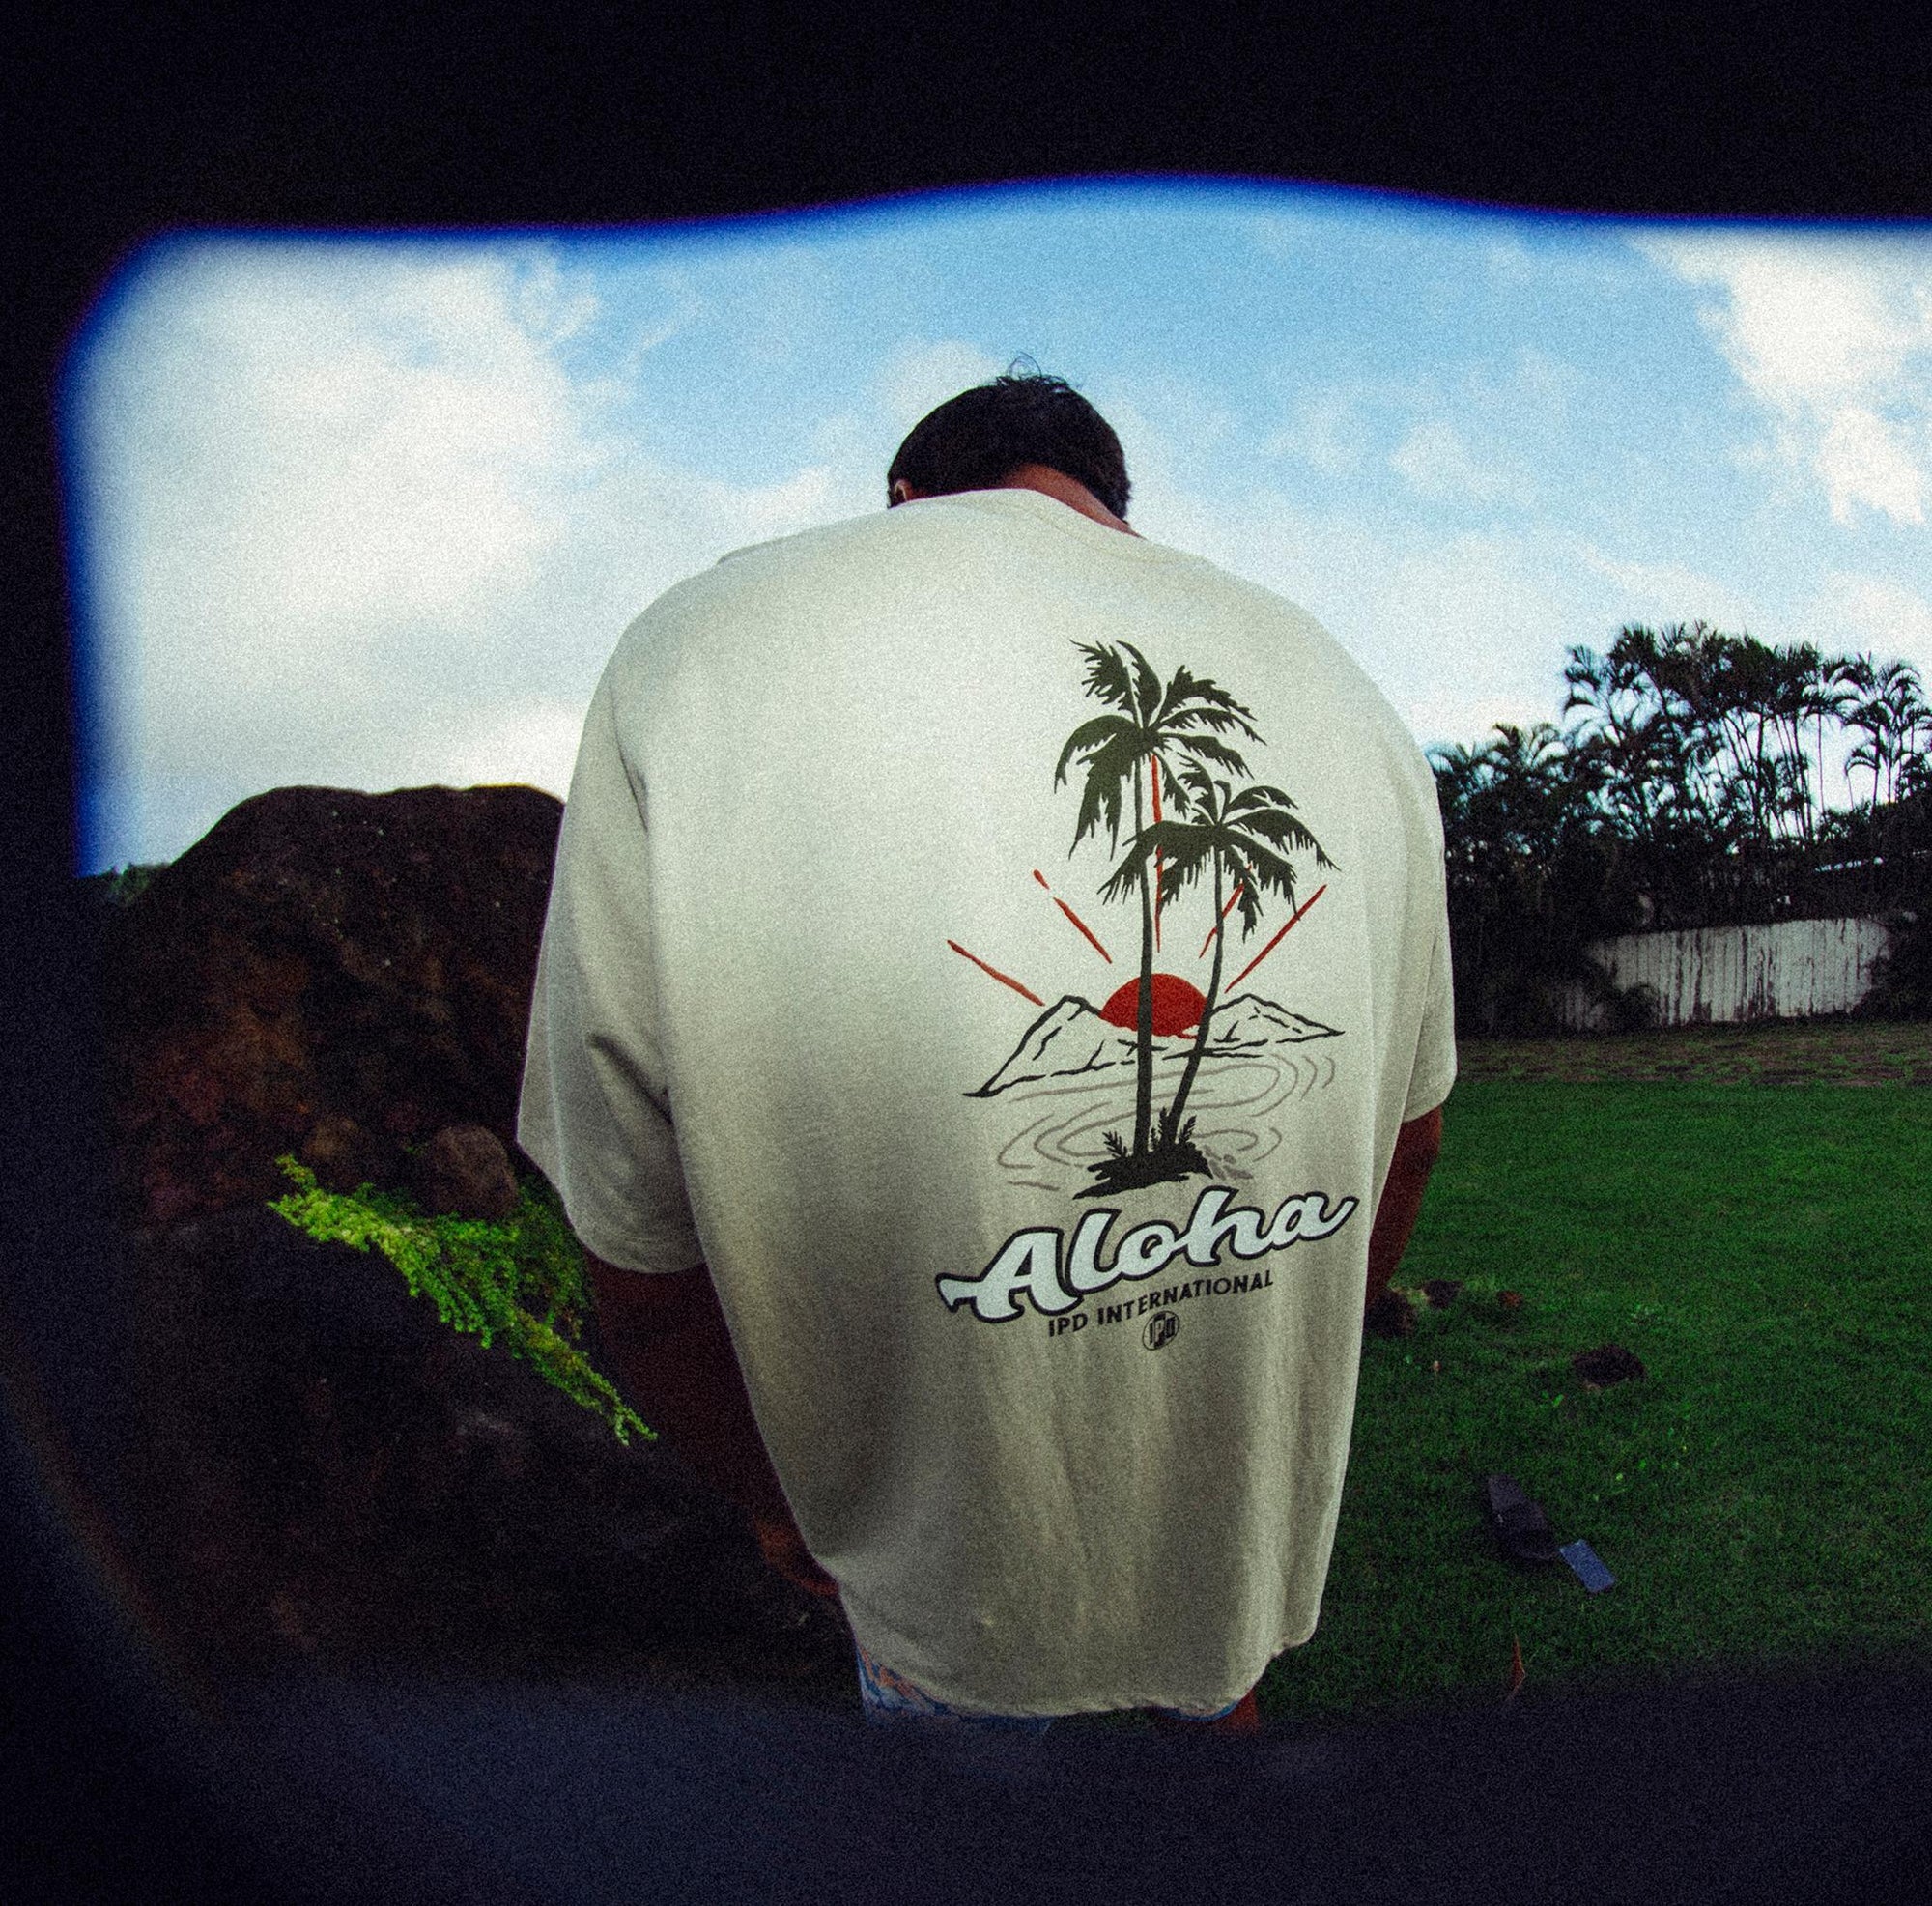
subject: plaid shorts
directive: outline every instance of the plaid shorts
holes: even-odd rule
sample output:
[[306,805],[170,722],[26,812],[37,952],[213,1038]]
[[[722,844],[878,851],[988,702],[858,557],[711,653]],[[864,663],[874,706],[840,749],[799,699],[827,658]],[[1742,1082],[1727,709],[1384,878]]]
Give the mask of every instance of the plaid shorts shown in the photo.
[[[1013,1716],[958,1709],[936,1699],[905,1677],[876,1661],[855,1638],[859,1681],[867,1722],[879,1725],[921,1721],[948,1723],[985,1731],[1039,1738],[1051,1726],[1053,1717]],[[1223,1719],[1241,1704],[1238,1700],[1209,1713],[1193,1713],[1170,1709],[1157,1710],[1172,1719],[1206,1722]]]

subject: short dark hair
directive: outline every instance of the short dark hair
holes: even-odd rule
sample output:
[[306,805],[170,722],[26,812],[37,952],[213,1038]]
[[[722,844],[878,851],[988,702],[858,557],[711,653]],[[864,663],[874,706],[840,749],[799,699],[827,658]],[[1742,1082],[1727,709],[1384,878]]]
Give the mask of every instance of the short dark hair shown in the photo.
[[1119,438],[1098,412],[1064,380],[1016,363],[1006,375],[959,393],[925,415],[904,439],[887,473],[888,503],[898,481],[927,496],[996,487],[1014,469],[1026,464],[1042,464],[1085,485],[1109,511],[1124,520],[1131,491]]

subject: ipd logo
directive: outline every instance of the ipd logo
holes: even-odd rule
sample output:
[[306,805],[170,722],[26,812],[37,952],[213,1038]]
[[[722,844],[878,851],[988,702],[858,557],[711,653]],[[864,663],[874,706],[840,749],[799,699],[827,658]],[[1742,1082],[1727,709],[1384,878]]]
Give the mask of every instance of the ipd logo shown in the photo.
[[1144,1332],[1144,1345],[1151,1350],[1158,1350],[1171,1341],[1178,1334],[1179,1321],[1171,1312],[1162,1311],[1149,1321]]

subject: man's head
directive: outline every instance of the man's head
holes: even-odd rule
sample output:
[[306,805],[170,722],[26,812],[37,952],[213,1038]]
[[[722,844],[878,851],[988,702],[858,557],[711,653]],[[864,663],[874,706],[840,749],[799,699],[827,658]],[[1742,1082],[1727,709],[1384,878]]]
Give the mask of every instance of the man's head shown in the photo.
[[1063,380],[1037,371],[1009,373],[959,394],[928,413],[902,441],[887,475],[889,507],[913,496],[940,496],[998,486],[1024,466],[1043,466],[1082,484],[1109,511],[1123,521],[1131,490],[1119,439],[1098,412]]

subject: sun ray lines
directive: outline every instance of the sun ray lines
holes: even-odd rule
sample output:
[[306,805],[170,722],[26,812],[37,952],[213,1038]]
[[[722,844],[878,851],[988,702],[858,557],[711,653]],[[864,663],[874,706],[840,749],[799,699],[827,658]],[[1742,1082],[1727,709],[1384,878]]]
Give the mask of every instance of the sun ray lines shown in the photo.
[[1215,925],[1210,927],[1197,954],[1197,959],[1205,957],[1217,933],[1221,931],[1221,925],[1237,902],[1244,888],[1244,883],[1237,882]]
[[1003,973],[949,937],[946,943],[952,950],[963,956],[1000,982],[1013,990],[1036,1005],[1043,1007],[1046,1003],[1019,981]]
[[1033,870],[1035,879],[1046,890],[1056,905],[1068,921],[1085,938],[1108,964],[1113,964],[1111,953],[1078,915],[1065,901],[1054,894],[1041,872],[1037,868]]
[[1252,973],[1268,955],[1288,932],[1325,892],[1325,882],[1284,925],[1262,951],[1227,987],[1230,992]]

